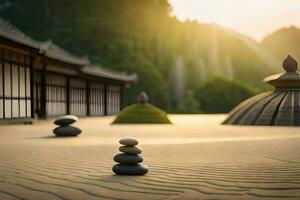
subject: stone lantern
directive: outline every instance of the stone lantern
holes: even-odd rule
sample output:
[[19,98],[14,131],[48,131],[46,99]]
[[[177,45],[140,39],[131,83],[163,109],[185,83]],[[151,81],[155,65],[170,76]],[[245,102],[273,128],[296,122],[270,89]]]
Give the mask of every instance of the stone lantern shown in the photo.
[[298,69],[298,65],[295,59],[290,56],[288,56],[283,63],[283,68],[287,72],[270,76],[264,79],[264,82],[268,83],[274,86],[275,88],[274,92],[268,92],[260,94],[249,99],[243,102],[231,111],[228,118],[222,124],[237,125],[253,125],[276,126],[300,126],[300,76],[297,70]]

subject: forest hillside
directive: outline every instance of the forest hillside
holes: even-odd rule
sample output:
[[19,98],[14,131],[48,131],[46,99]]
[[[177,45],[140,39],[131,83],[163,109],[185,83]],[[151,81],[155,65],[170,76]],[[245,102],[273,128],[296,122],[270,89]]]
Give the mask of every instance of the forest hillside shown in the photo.
[[[45,0],[41,1],[31,0],[0,0],[0,16],[27,34],[38,40],[51,40],[71,52],[81,56],[86,55],[90,60],[112,69],[137,73],[139,77],[139,84],[134,84],[129,88],[126,98],[126,103],[133,103],[139,91],[146,91],[150,97],[150,102],[170,112],[192,113],[203,112],[226,112],[241,101],[268,87],[260,82],[266,76],[280,71],[280,59],[270,53],[268,42],[264,42],[263,46],[252,39],[215,24],[207,24],[194,21],[180,21],[171,14],[172,9],[167,0],[136,0],[132,1],[124,0],[99,0],[95,1],[83,0]],[[216,100],[217,106],[211,104],[211,100]]]

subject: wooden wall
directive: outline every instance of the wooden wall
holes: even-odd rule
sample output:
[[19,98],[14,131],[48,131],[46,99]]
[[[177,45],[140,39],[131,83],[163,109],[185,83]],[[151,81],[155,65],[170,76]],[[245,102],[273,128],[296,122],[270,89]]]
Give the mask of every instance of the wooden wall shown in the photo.
[[105,87],[104,83],[94,81],[90,83],[90,90],[89,94],[90,96],[89,100],[90,108],[90,115],[93,116],[98,116],[105,115]]
[[[79,116],[96,116],[113,115],[119,112],[121,108],[121,85],[108,83],[100,80],[89,80],[74,76],[63,75],[56,73],[46,72],[46,81],[45,85],[46,89],[46,117],[54,117],[69,114],[73,114]],[[38,114],[42,110],[41,105],[42,94],[41,89],[41,75],[43,73],[39,70],[34,70],[34,98],[35,112]]]
[[81,79],[70,78],[70,94],[69,92],[70,97],[70,114],[73,114],[79,116],[86,116],[87,114],[87,91],[86,93],[87,87],[87,82]]
[[67,113],[67,87],[66,89],[67,80],[65,76],[59,75],[47,74],[46,77],[46,112],[48,116],[57,116],[66,115]]
[[0,46],[0,102],[0,119],[31,118],[31,85],[30,80],[31,72],[30,63],[30,59],[29,55]]
[[[113,115],[119,112],[121,108],[122,94],[122,83],[115,82],[100,78],[84,76],[77,73],[76,68],[68,71],[50,71],[54,67],[49,65],[49,72],[47,69],[47,62],[33,52],[31,56],[29,52],[24,51],[11,47],[0,44],[0,119],[9,119],[32,118],[36,116],[41,118],[61,116],[61,115],[72,114],[80,116],[96,116]],[[64,69],[68,67],[57,65],[57,69]]]
[[113,115],[119,112],[121,108],[120,109],[121,103],[121,89],[120,85],[108,85],[107,88],[107,115]]

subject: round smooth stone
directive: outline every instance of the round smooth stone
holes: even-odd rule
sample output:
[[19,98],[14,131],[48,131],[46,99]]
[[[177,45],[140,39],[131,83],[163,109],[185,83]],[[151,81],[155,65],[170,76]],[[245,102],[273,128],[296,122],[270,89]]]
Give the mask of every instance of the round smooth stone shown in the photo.
[[142,149],[140,147],[136,146],[121,146],[120,148],[119,146],[119,151],[124,153],[131,154],[140,154],[142,153]]
[[144,92],[144,91],[140,93],[137,100],[139,102],[137,103],[143,104],[147,103],[149,100],[149,98],[146,92]]
[[112,170],[115,174],[120,175],[143,175],[147,174],[149,170],[148,167],[141,164],[131,165],[130,165],[117,164],[113,166]]
[[135,164],[143,162],[143,158],[141,156],[137,155],[129,154],[122,153],[120,154],[115,155],[113,159],[114,161],[119,163],[122,164],[126,164],[130,165],[131,164]]
[[53,130],[53,133],[57,136],[67,137],[70,136],[76,136],[81,133],[81,130],[79,128],[71,126],[60,126],[62,127],[58,127]]
[[78,117],[74,115],[65,115],[67,116],[63,116],[58,118],[53,122],[57,125],[62,126],[66,126],[72,124],[78,120]]
[[137,139],[128,137],[129,138],[123,138],[118,142],[121,144],[127,146],[133,146],[138,144],[138,140]]

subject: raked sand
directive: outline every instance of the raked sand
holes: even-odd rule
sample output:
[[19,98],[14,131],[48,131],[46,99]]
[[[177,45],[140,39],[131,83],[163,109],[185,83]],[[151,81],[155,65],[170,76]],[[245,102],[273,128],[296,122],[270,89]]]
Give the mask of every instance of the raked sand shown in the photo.
[[[80,200],[107,199],[135,199],[139,200],[154,199],[185,199],[189,200],[196,199],[271,199],[300,199],[300,128],[284,127],[259,127],[225,126],[218,124],[224,119],[225,115],[174,115],[170,117],[174,125],[110,125],[113,117],[91,118],[83,118],[75,125],[81,128],[83,132],[78,138],[53,138],[52,129],[56,127],[51,120],[37,122],[33,125],[18,125],[0,126],[0,199],[33,199],[37,200],[58,199],[76,199]],[[114,164],[112,158],[114,154],[118,153],[118,139],[129,136],[138,138],[143,149],[144,164],[149,166],[150,171],[147,175],[142,177],[113,175],[111,169]]]

